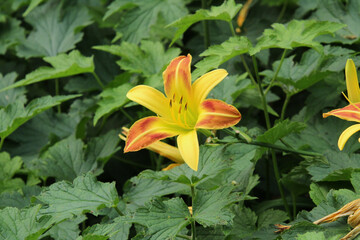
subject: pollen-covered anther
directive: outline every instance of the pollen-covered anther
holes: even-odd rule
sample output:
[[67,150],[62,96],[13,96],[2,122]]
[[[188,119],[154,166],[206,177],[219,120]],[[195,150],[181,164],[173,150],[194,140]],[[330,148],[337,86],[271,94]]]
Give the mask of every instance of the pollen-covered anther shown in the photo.
[[183,97],[182,95],[179,101],[180,106],[182,103]]
[[171,109],[172,107],[172,100],[170,98],[169,105]]

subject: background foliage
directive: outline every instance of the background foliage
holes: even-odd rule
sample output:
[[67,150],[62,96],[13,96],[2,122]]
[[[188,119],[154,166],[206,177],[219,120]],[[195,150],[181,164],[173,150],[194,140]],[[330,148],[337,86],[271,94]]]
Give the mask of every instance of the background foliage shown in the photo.
[[[192,239],[190,228],[196,226],[196,239],[285,239],[338,239],[351,230],[344,220],[318,226],[311,223],[360,196],[360,145],[353,136],[341,153],[337,148],[337,137],[350,124],[339,119],[322,119],[322,113],[346,104],[340,93],[345,90],[344,69],[346,60],[351,57],[359,67],[360,3],[356,0],[253,0],[243,26],[236,26],[237,14],[246,1],[234,0],[2,0],[0,7],[0,239],[82,239],[86,240],[125,239]],[[127,91],[137,84],[146,84],[162,90],[162,73],[171,59],[189,53],[193,56],[193,80],[212,69],[225,68],[230,75],[210,93],[210,98],[218,98],[236,106],[242,114],[242,119],[236,128],[216,132],[208,144],[201,135],[199,171],[193,172],[186,164],[167,171],[160,171],[169,161],[147,150],[123,155],[124,144],[118,136],[122,126],[130,126],[136,119],[153,114],[125,98]],[[290,223],[294,227],[281,234],[274,234],[275,223]],[[247,134],[251,139],[242,137],[236,130]]]

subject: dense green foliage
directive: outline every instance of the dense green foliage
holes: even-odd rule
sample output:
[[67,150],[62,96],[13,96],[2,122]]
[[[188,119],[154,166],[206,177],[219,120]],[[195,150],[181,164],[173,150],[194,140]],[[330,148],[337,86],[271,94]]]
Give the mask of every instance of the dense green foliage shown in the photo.
[[[339,152],[337,141],[340,134],[351,123],[335,118],[322,119],[322,113],[348,104],[340,93],[346,90],[344,72],[346,60],[351,57],[359,67],[360,3],[356,0],[253,0],[243,27],[236,26],[237,16],[245,1],[235,0],[2,0],[0,4],[0,239],[12,240],[53,239],[57,240],[194,239],[205,240],[268,239],[339,239],[351,230],[344,219],[318,226],[312,223],[360,196],[360,145],[354,135]],[[126,93],[137,84],[145,84],[163,91],[162,73],[173,58],[190,53],[193,57],[193,80],[213,69],[224,68],[230,75],[210,93],[209,97],[222,100],[237,107],[243,116],[237,127],[216,131],[208,138],[200,133],[200,156],[199,169],[196,173],[185,164],[166,171],[161,171],[171,161],[147,150],[123,154],[124,143],[118,136],[123,126],[130,127],[136,120],[154,113],[126,99]],[[276,235],[273,224],[293,224],[291,229]],[[168,143],[175,145],[174,139],[168,139]]]

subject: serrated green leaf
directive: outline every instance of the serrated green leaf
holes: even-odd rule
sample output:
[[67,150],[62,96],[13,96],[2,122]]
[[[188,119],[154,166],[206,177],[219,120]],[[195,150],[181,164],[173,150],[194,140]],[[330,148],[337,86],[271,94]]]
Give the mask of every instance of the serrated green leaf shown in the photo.
[[238,75],[233,75],[229,76],[226,78],[220,83],[208,94],[208,98],[215,99],[219,99],[229,104],[233,104],[234,100],[233,94],[236,92],[243,87],[242,86],[246,85],[246,80],[247,82],[246,76],[248,75],[244,74],[240,76]]
[[138,209],[134,214],[131,219],[133,222],[138,223],[142,225],[147,226],[148,230],[146,236],[150,237],[149,240],[165,240],[170,238],[174,238],[179,231],[189,225],[191,217],[189,210],[187,206],[181,198],[173,198],[169,200],[163,201],[159,199],[155,198],[143,207]]
[[235,236],[238,238],[243,238],[251,235],[256,229],[257,216],[256,215],[251,209],[247,208],[241,208],[237,206],[234,208],[234,212],[235,216],[233,220],[233,228],[232,228],[230,233],[228,234],[231,236]]
[[0,235],[2,239],[11,240],[17,240],[30,239],[28,240],[38,239],[40,236],[49,226],[46,221],[37,221],[37,215],[42,205],[37,205],[30,208],[20,210],[12,207],[8,207],[0,211]]
[[312,177],[313,181],[333,181],[346,180],[350,180],[352,173],[360,168],[360,154],[351,154],[351,155],[341,152],[328,150],[324,155],[328,162],[320,161],[316,162],[310,165],[307,169]]
[[80,235],[79,224],[87,219],[86,218],[85,216],[80,216],[74,219],[66,220],[53,226],[46,234],[57,240],[64,240],[75,239]]
[[10,155],[9,154],[5,152],[1,152],[0,155],[0,193],[6,191],[17,190],[24,186],[24,181],[20,178],[13,178],[16,173],[20,171],[23,162],[22,161],[20,157],[15,157],[11,159]]
[[280,210],[268,209],[267,210],[259,213],[257,226],[259,230],[260,229],[272,225],[275,223],[281,223],[286,221],[287,219],[288,221],[288,216],[286,212]]
[[210,10],[202,9],[197,10],[194,14],[188,15],[168,25],[170,27],[174,27],[178,28],[172,40],[171,44],[173,44],[176,40],[180,38],[185,31],[192,25],[200,21],[209,20],[221,20],[225,21],[230,22],[238,12],[242,5],[240,4],[236,4],[234,0],[227,0],[229,1],[224,1],[222,5],[218,6],[212,6]]
[[[116,27],[116,32],[123,34],[122,38],[126,41],[138,44],[141,40],[149,37],[151,28],[156,23],[160,16],[165,20],[166,24],[168,24],[182,17],[187,14],[188,10],[185,6],[185,2],[176,0],[154,0],[150,1],[144,0],[136,0],[138,1],[130,0],[118,0],[112,4],[117,5],[118,10],[114,11],[111,9],[106,13],[106,17],[119,10],[123,10],[127,8],[132,8],[124,14],[123,19]],[[137,6],[134,9],[134,5]]]
[[19,208],[29,207],[31,203],[31,199],[33,196],[37,196],[41,192],[41,188],[38,186],[24,186],[21,190],[22,194],[18,190],[10,192],[4,192],[0,194],[0,208],[10,207],[14,207]]
[[306,128],[306,124],[299,122],[297,122],[291,121],[287,119],[283,121],[276,124],[275,126],[268,130],[263,134],[257,137],[258,141],[270,143],[274,143],[280,139],[292,133],[297,133]]
[[126,94],[132,87],[132,85],[127,83],[126,83],[114,88],[108,88],[103,91],[100,95],[101,99],[97,102],[98,107],[96,110],[93,122],[94,125],[96,125],[99,119],[104,116],[111,113],[124,106],[128,101]]
[[[5,107],[12,103],[17,102],[21,102],[19,103],[25,104],[26,101],[25,90],[24,88],[16,88],[18,89],[14,89],[3,92],[0,93],[0,107]],[[15,71],[4,76],[0,73],[0,89],[5,88],[8,86],[12,85],[15,81],[17,74],[16,75]]]
[[66,181],[57,182],[51,185],[38,196],[36,198],[48,206],[40,210],[40,215],[49,215],[58,222],[65,219],[70,219],[74,216],[78,216],[90,211],[92,214],[97,215],[99,210],[105,208],[111,208],[116,206],[119,201],[117,192],[115,187],[115,183],[104,183],[96,181],[95,177],[90,173],[88,173],[84,176],[77,177],[72,184]]
[[12,47],[20,43],[25,37],[25,30],[19,25],[22,23],[14,18],[8,18],[6,22],[1,22],[0,20],[0,54],[5,54],[8,48]]
[[316,205],[318,205],[322,202],[326,200],[326,196],[329,190],[324,187],[322,187],[319,185],[315,183],[311,183],[310,187],[310,191],[309,193],[311,198]]
[[212,45],[206,50],[202,53],[201,52],[200,56],[206,57],[194,65],[198,68],[192,73],[193,80],[196,79],[210,70],[218,68],[222,64],[231,59],[237,56],[248,52],[252,45],[249,39],[245,37],[232,37],[218,45]]
[[39,98],[32,100],[25,108],[20,102],[16,102],[7,106],[6,108],[0,109],[0,137],[5,138],[8,136],[19,127],[26,122],[35,116],[48,109],[54,106],[58,105],[62,102],[72,99],[80,95],[70,95],[68,96],[54,96],[56,97],[47,96]]
[[4,88],[0,89],[0,92],[14,88],[28,85],[46,80],[66,77],[84,73],[90,73],[94,72],[94,68],[93,57],[84,57],[79,51],[75,50],[67,54],[59,54],[58,56],[50,57],[46,57],[42,59],[52,65],[52,67],[41,67],[30,73],[26,75],[25,79],[20,80],[13,84]]
[[[170,48],[165,50],[163,45],[159,42],[155,42],[147,40],[141,41],[140,47],[136,44],[126,42],[122,42],[121,46],[116,45],[104,46],[97,46],[93,48],[105,51],[121,57],[121,59],[117,63],[121,68],[128,71],[132,73],[139,73],[147,77],[156,74],[160,75],[165,66],[174,58],[180,54],[180,49],[176,48]],[[160,79],[158,83],[163,83]]]
[[340,29],[346,26],[346,25],[338,23],[324,21],[324,22],[312,20],[291,20],[286,26],[282,24],[276,23],[272,25],[272,29],[266,29],[263,34],[258,40],[257,44],[254,48],[250,50],[250,55],[254,55],[261,50],[271,48],[292,49],[298,47],[307,47],[314,48],[316,51],[321,52],[323,48],[320,42],[314,41],[315,37],[326,34],[331,34]]
[[239,201],[239,195],[236,193],[231,193],[233,187],[219,187],[218,189],[211,191],[199,190],[195,190],[195,195],[193,209],[193,218],[199,223],[205,227],[213,226],[218,225],[227,225],[231,223],[234,215],[228,206],[232,203]]
[[299,240],[315,240],[313,239],[320,240],[326,240],[326,239],[323,233],[321,232],[309,232],[302,234],[298,234],[296,239]]
[[85,236],[98,234],[96,235],[103,235],[107,236],[111,240],[127,240],[131,224],[129,224],[125,217],[118,217],[116,218],[115,218],[113,223],[103,224],[96,224],[85,230],[84,234]]
[[28,58],[33,57],[56,56],[60,53],[66,52],[74,48],[76,43],[82,40],[83,34],[79,31],[83,28],[92,23],[87,10],[83,5],[76,6],[68,5],[66,9],[66,14],[63,13],[64,7],[62,3],[58,1],[51,0],[31,11],[25,18],[25,19],[34,29],[23,43],[17,47],[17,54],[22,57]]

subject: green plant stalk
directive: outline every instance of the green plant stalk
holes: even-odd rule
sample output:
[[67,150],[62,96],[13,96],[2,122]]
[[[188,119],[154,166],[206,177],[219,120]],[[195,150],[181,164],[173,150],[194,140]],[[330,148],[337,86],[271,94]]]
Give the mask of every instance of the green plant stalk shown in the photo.
[[233,36],[237,36],[236,35],[231,19],[229,23],[230,27],[230,30]]
[[291,97],[289,94],[286,94],[286,97],[282,108],[280,117],[280,121],[283,121],[285,116],[286,109],[288,105],[289,101]]
[[291,193],[292,201],[293,213],[293,217],[297,216],[296,215],[297,208],[296,203],[296,197],[294,193],[292,191]]
[[191,240],[192,238],[190,236],[184,235],[178,235],[180,234],[177,235],[175,236],[179,238]]
[[280,13],[276,21],[274,22],[280,22],[283,16],[286,11],[287,5],[288,4],[288,0],[286,0],[283,5]]
[[1,137],[0,144],[0,150],[1,150],[5,139],[4,136],[2,139]]
[[[206,20],[203,20],[202,22],[204,34],[204,44],[206,50],[210,45],[209,29],[208,24]],[[207,9],[207,7],[206,0],[201,0],[202,9]]]
[[[55,95],[58,96],[60,95],[59,84],[59,79],[55,79]],[[59,105],[61,104],[57,105],[57,109],[58,113],[61,113],[61,105]]]
[[277,77],[278,74],[280,70],[284,60],[286,53],[287,49],[284,49],[282,56],[280,60],[279,66],[278,67],[271,81],[270,82],[270,83],[266,89],[264,93],[266,95],[268,93]]
[[120,111],[121,111],[123,115],[124,113],[124,116],[130,120],[132,122],[134,122],[134,119],[122,108],[124,107],[120,107]]
[[105,87],[98,76],[94,71],[92,74],[96,80],[98,84],[99,84],[102,89],[106,88]]
[[[191,224],[192,240],[196,240],[196,232],[195,221],[193,218]],[[194,207],[195,190],[195,188],[193,184],[191,184],[191,199],[192,207]]]
[[116,205],[114,208],[116,211],[120,216],[124,216],[124,215],[121,211]]

